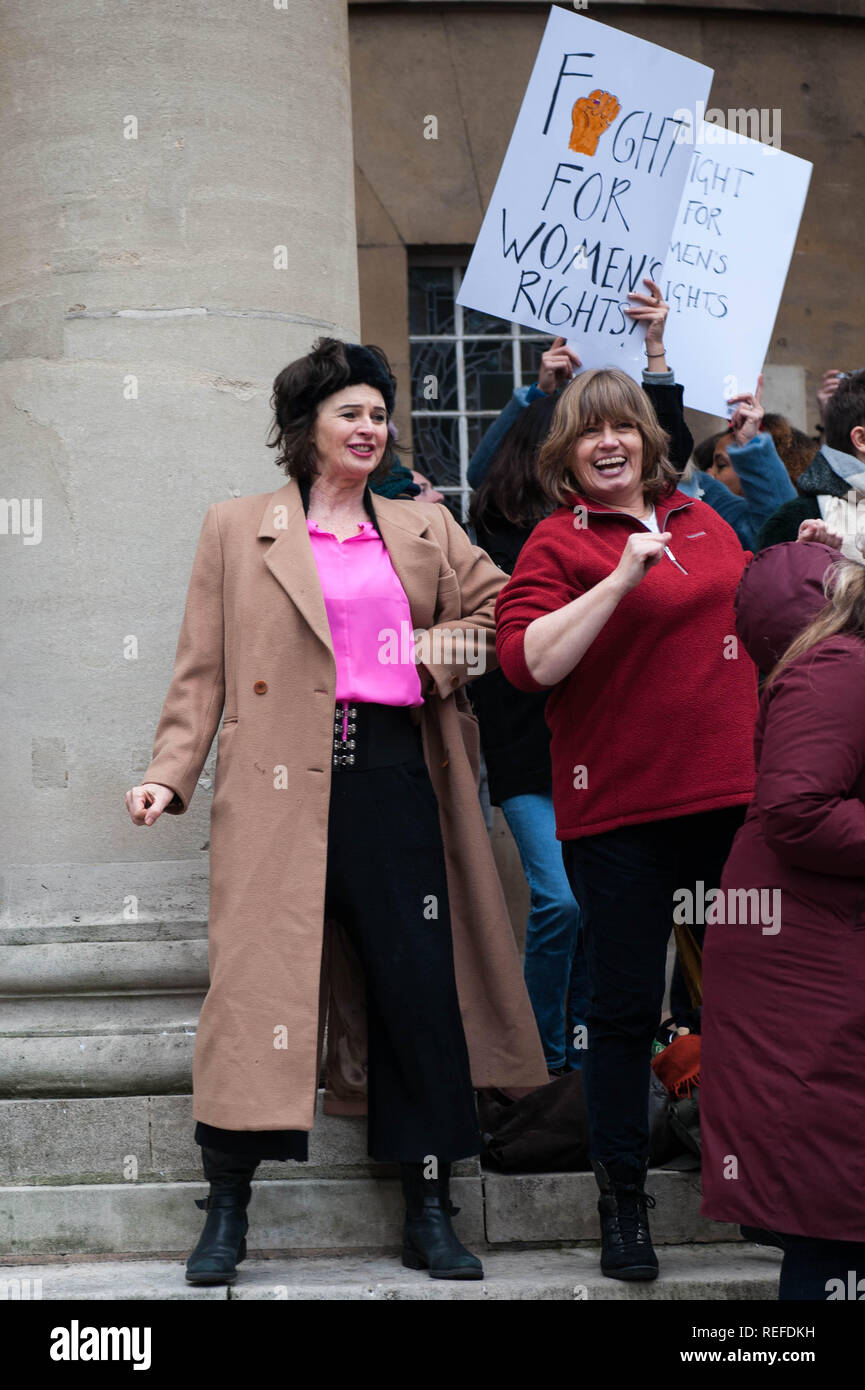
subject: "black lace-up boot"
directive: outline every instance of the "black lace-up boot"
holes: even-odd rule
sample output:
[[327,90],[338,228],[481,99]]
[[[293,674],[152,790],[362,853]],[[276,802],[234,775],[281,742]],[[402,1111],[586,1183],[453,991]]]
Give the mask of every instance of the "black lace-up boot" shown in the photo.
[[403,1266],[414,1269],[427,1269],[433,1279],[483,1279],[482,1263],[466,1250],[453,1231],[450,1218],[460,1210],[451,1204],[449,1194],[450,1164],[439,1163],[437,1178],[424,1177],[425,1164],[404,1162],[400,1167],[406,1207],[402,1257]]
[[208,1212],[203,1232],[186,1266],[186,1280],[195,1285],[230,1284],[236,1279],[236,1266],[247,1256],[246,1237],[248,1226],[247,1208],[251,1195],[251,1181],[257,1166],[257,1161],[202,1146],[202,1159],[205,1177],[211,1182],[208,1198],[196,1199],[196,1206]]
[[602,1252],[601,1269],[606,1276],[626,1280],[651,1280],[658,1276],[658,1261],[652,1245],[646,1209],[655,1207],[655,1199],[644,1191],[646,1166],[623,1164],[603,1164],[592,1159],[592,1165],[601,1194],[598,1204],[601,1221]]

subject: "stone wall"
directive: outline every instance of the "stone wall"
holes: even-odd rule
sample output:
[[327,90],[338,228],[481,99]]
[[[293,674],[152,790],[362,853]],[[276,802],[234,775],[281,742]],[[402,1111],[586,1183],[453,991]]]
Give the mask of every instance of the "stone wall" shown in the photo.
[[3,863],[0,899],[0,1081],[5,1095],[79,1095],[187,1089],[194,1023],[205,982],[210,763],[189,812],[146,829],[130,823],[123,798],[150,762],[153,737],[171,673],[191,564],[204,514],[211,500],[276,488],[284,479],[266,446],[272,378],[321,331],[356,338],[359,326],[347,16],[344,0],[300,0],[255,7],[224,0],[148,0],[147,5],[8,0],[2,20],[6,98],[0,279],[0,395],[5,447],[0,553],[4,562]]
[[[391,351],[403,382],[408,382],[406,248],[472,246],[503,158],[549,11],[548,3],[368,3],[358,0],[351,7],[351,50],[362,324],[364,335]],[[814,389],[824,369],[865,367],[865,278],[860,243],[865,207],[865,86],[861,80],[865,54],[865,0],[691,0],[669,4],[590,0],[587,16],[675,50],[715,69],[710,106],[781,109],[781,148],[813,162],[814,170],[804,216],[767,358],[765,400],[769,409],[783,411],[803,427],[817,423]],[[714,417],[689,412],[695,439],[721,427]],[[410,436],[409,400],[404,389],[398,421],[403,439]],[[424,116],[438,117],[438,140],[424,140]]]

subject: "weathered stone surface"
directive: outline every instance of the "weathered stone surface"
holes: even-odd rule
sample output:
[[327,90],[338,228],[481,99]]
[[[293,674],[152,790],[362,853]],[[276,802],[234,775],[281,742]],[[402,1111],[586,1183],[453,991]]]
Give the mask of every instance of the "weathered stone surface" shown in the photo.
[[114,9],[73,0],[49,16],[24,0],[10,0],[3,13],[2,78],[9,92],[0,271],[5,289],[0,317],[11,329],[0,350],[5,455],[4,496],[41,502],[41,536],[7,535],[4,630],[6,786],[15,789],[3,833],[5,860],[33,870],[23,914],[39,925],[41,906],[57,912],[53,870],[62,865],[79,865],[83,923],[91,917],[87,872],[91,864],[114,866],[113,918],[141,883],[134,860],[186,860],[199,883],[206,861],[209,798],[202,784],[188,814],[143,829],[130,823],[122,798],[147,763],[173,660],[193,554],[204,513],[210,501],[277,487],[280,478],[266,444],[273,378],[322,332],[356,340],[359,329],[346,0],[293,0],[289,7],[239,7],[230,0],[209,0],[205,11],[166,0]]
[[[66,1254],[185,1251],[195,1246],[203,1219],[193,1200],[207,1194],[205,1183],[119,1184],[13,1187],[0,1188],[0,1254]],[[250,1210],[250,1250],[340,1250],[396,1247],[400,1244],[403,1207],[400,1186],[397,1181],[363,1178],[339,1180],[313,1179],[302,1182],[255,1182]],[[461,1209],[454,1226],[464,1240],[478,1242],[484,1238],[481,1179],[456,1177],[451,1185],[454,1201]]]
[[[157,1087],[164,1093],[190,1090],[195,1020],[187,1014],[168,1026],[150,1022],[146,1030],[124,1034],[108,1031],[103,1034],[80,1032],[62,1036],[15,1036],[0,1038],[0,1075],[6,1095],[31,1097],[80,1096],[97,1095],[108,1090],[115,1094],[143,1094]],[[177,1009],[177,1000],[167,1002],[166,1012]]]
[[143,1097],[100,1097],[75,1099],[0,1101],[0,1131],[4,1138],[0,1150],[0,1182],[12,1184],[37,1184],[73,1182],[120,1182],[123,1178],[124,1165],[129,1169],[131,1158],[142,1176],[149,1176],[150,1126],[149,1098]]
[[[597,1187],[592,1173],[504,1175],[487,1173],[484,1178],[487,1238],[493,1244],[598,1240]],[[697,1174],[651,1170],[646,1189],[656,1197],[657,1207],[649,1214],[653,1239],[660,1244],[679,1244],[685,1241],[721,1241],[738,1239],[738,1228],[707,1221],[699,1215],[700,1194]]]
[[[104,1168],[95,1181],[80,1182],[10,1181],[0,1192],[0,1253],[127,1253],[183,1249],[195,1235],[199,1218],[192,1199],[206,1193],[196,1153],[179,1182],[174,1167],[155,1174],[143,1161],[136,1171],[135,1139],[146,1148],[144,1112],[139,1101],[127,1114],[116,1112],[115,1139],[111,1137],[109,1112],[94,1114]],[[373,1249],[398,1243],[402,1206],[396,1167],[366,1164],[359,1145],[355,1160],[317,1166],[262,1164],[256,1178],[251,1248],[308,1250]],[[597,1191],[592,1174],[473,1175],[470,1160],[452,1182],[460,1228],[495,1247],[556,1245],[598,1241]],[[650,1217],[653,1237],[657,1246],[728,1243],[743,1248],[736,1227],[708,1222],[699,1216],[699,1192],[695,1175],[653,1170],[647,1186],[658,1202]],[[78,1162],[92,1156],[95,1150],[83,1148],[78,1134]],[[60,1140],[46,1144],[47,1156],[60,1152]],[[351,1147],[341,1149],[342,1160],[350,1160]],[[62,1132],[62,1115],[57,1115],[57,1130]]]
[[64,993],[152,990],[206,990],[209,982],[206,938],[189,940],[97,942],[81,941],[0,948],[0,993],[21,996]]
[[[780,147],[815,165],[799,235],[768,351],[764,403],[812,431],[818,419],[814,392],[825,368],[862,368],[861,325],[865,316],[865,279],[859,270],[862,212],[861,22],[865,0],[641,0],[590,0],[589,16],[710,66],[715,72],[707,105],[727,111],[755,107],[780,115]],[[428,6],[358,2],[350,10],[355,156],[364,178],[357,206],[362,318],[376,321],[377,340],[399,362],[409,355],[407,314],[380,315],[376,306],[393,294],[385,248],[424,245],[456,249],[473,243],[497,178],[549,12],[549,3],[495,2],[449,6],[432,19]],[[723,420],[688,410],[687,416],[696,440],[722,428]],[[412,399],[396,397],[401,440],[410,441]],[[381,52],[386,51],[398,79],[381,86],[377,78]],[[670,361],[682,379],[687,364],[676,362],[674,314],[668,330]],[[438,116],[438,139],[423,138],[427,114]]]
[[[133,940],[137,941],[206,938],[208,905],[208,868],[206,855],[190,859],[94,864],[6,865],[3,870],[0,904],[0,946]],[[146,761],[149,751],[143,746],[140,755]]]
[[[201,1152],[195,1141],[191,1095],[164,1095],[12,1100],[0,1101],[0,1184],[117,1183],[133,1170],[139,1181],[201,1181]],[[397,1176],[397,1166],[372,1162],[367,1153],[365,1119],[323,1115],[320,1092],[315,1127],[310,1138],[310,1162],[261,1163],[258,1172],[259,1179],[296,1180],[317,1177]],[[454,1176],[479,1176],[480,1170],[477,1158],[454,1164]]]
[[82,1301],[112,1300],[371,1301],[554,1301],[775,1300],[780,1256],[754,1247],[704,1246],[694,1248],[670,1247],[662,1252],[660,1277],[652,1283],[624,1283],[600,1275],[596,1250],[582,1249],[509,1253],[482,1251],[485,1279],[475,1282],[432,1280],[425,1272],[402,1269],[398,1256],[362,1256],[250,1259],[241,1264],[235,1285],[196,1289],[185,1282],[182,1260],[59,1262],[0,1267],[0,1297]]

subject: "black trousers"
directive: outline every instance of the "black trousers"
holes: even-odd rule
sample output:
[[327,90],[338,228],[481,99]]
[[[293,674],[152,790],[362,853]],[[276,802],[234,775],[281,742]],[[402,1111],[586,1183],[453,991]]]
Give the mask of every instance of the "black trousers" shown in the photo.
[[587,1013],[588,1044],[583,1061],[583,1080],[589,1120],[591,1156],[601,1162],[640,1169],[649,1152],[648,1102],[652,1038],[659,1024],[664,993],[667,944],[673,927],[674,893],[680,887],[694,892],[698,880],[707,891],[720,885],[721,872],[747,808],[738,806],[626,827],[562,843],[563,863],[573,892],[581,907],[590,1001]]
[[781,1269],[778,1297],[780,1301],[814,1301],[861,1300],[865,1294],[865,1243],[829,1240],[784,1234],[785,1251]]
[[[468,1056],[455,982],[445,862],[435,793],[424,761],[419,731],[410,721],[407,710],[356,704],[353,763],[343,762],[333,770],[329,811],[325,915],[341,921],[363,967],[367,996],[368,1046],[368,1152],[377,1161],[421,1162],[432,1156],[445,1163],[479,1153],[480,1139]],[[194,1136],[200,1145],[259,1159],[306,1159],[308,1135],[297,1131],[227,1131],[198,1122]]]

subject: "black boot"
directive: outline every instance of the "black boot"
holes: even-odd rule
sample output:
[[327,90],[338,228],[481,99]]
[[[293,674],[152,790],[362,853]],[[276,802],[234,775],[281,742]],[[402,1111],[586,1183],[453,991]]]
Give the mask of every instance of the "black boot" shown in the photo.
[[232,1284],[236,1277],[236,1265],[246,1257],[246,1236],[248,1228],[247,1208],[251,1194],[251,1183],[258,1161],[203,1147],[202,1158],[205,1176],[211,1182],[208,1198],[196,1199],[196,1206],[208,1212],[203,1232],[186,1266],[186,1280],[197,1285]]
[[646,1209],[655,1206],[655,1199],[644,1191],[645,1167],[625,1164],[603,1164],[592,1159],[592,1165],[601,1194],[598,1204],[601,1221],[602,1250],[601,1269],[606,1276],[626,1280],[652,1280],[658,1276],[658,1261],[652,1245]]
[[438,1178],[425,1178],[423,1163],[402,1163],[400,1167],[406,1206],[402,1256],[403,1266],[414,1269],[428,1269],[431,1278],[446,1279],[483,1279],[482,1263],[460,1243],[453,1231],[450,1218],[460,1210],[450,1203],[449,1190],[450,1164],[438,1164]]

